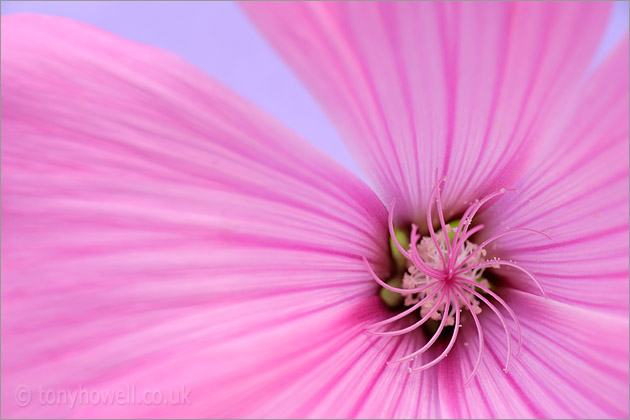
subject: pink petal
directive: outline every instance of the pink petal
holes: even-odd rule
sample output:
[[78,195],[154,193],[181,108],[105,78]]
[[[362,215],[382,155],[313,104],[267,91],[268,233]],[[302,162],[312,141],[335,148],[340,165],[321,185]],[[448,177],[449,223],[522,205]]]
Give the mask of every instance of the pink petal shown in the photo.
[[[12,16],[2,18],[2,417],[134,417],[247,416],[274,394],[287,391],[298,377],[317,372],[320,363],[343,367],[344,348],[370,344],[363,331],[363,322],[381,315],[374,287],[361,260],[366,256],[382,275],[388,270],[386,212],[378,198],[358,179],[262,113],[177,58],[155,49],[134,44],[82,24],[53,17]],[[191,391],[190,404],[157,405],[118,403],[48,404],[47,392],[126,392],[131,385],[139,393],[158,391],[165,393]],[[15,396],[19,386],[30,387],[32,399],[28,407],[19,407]],[[303,406],[304,401],[284,400],[284,412]]]
[[520,291],[503,289],[501,293],[518,315],[523,334],[523,348],[506,375],[502,370],[507,350],[502,326],[492,313],[484,310],[481,321],[486,339],[486,353],[478,374],[469,387],[463,388],[462,383],[474,365],[477,346],[476,332],[473,323],[467,322],[461,338],[461,346],[456,346],[446,362],[439,365],[438,372],[442,417],[450,418],[628,418],[628,317],[611,316],[594,310],[579,308],[537,297]]
[[312,91],[339,129],[369,180],[386,204],[396,197],[401,218],[406,221],[423,219],[437,170],[449,176],[443,200],[449,218],[464,211],[465,202],[515,182],[536,155],[538,140],[564,116],[566,103],[588,66],[606,23],[610,5],[605,3],[453,2],[345,2],[297,3],[290,4],[244,3],[244,9]]
[[[500,232],[506,228],[524,226],[546,232],[552,237],[551,241],[536,235],[511,235],[497,242],[498,250],[505,259],[507,255],[535,273],[552,299],[591,308],[598,308],[627,315],[628,307],[628,219],[629,181],[628,177],[629,101],[628,39],[627,35],[582,88],[566,111],[569,116],[565,125],[544,136],[545,149],[517,185],[519,192],[511,197],[506,196],[480,218],[480,222],[489,226],[488,235]],[[514,287],[529,289],[530,282],[514,271]]]

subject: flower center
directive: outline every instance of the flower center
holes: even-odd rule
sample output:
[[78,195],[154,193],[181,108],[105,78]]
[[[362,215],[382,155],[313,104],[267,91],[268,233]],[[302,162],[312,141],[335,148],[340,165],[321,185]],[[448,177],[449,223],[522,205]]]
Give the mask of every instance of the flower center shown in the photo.
[[[393,294],[401,299],[404,306],[413,306],[421,302],[420,307],[420,313],[422,317],[428,316],[430,320],[440,321],[445,315],[446,302],[440,302],[439,295],[435,291],[441,287],[440,279],[420,270],[409,260],[405,260],[405,271],[402,277],[402,289],[413,290],[425,289],[419,292],[404,295],[395,293],[383,288],[383,293]],[[449,284],[443,287],[452,287],[457,285],[457,281],[467,280],[472,286],[476,282],[489,289],[490,283],[481,276],[487,267],[479,265],[485,261],[486,250],[482,249],[477,253],[478,246],[468,240],[463,243],[453,265],[468,269],[458,275],[457,280],[452,271],[445,273],[444,282]],[[447,239],[452,240],[459,224],[459,221],[446,225],[445,233],[441,230],[436,233],[437,243],[430,237],[423,237],[416,246],[418,255],[427,266],[439,271],[442,267],[442,255],[449,255],[448,250]],[[464,299],[460,299],[460,306],[466,308],[465,304],[467,300],[476,314],[481,313],[480,302],[471,292],[462,291]],[[453,307],[447,315],[446,326],[453,326],[455,322]]]
[[[369,333],[381,336],[394,336],[411,333],[429,321],[439,322],[436,331],[423,347],[408,355],[388,363],[410,362],[409,372],[421,371],[436,365],[448,355],[456,341],[461,325],[463,310],[467,312],[473,320],[478,332],[479,350],[476,363],[465,385],[469,384],[476,374],[482,360],[484,343],[483,332],[479,318],[483,304],[498,317],[504,329],[507,342],[507,357],[504,371],[508,371],[512,352],[511,339],[507,322],[499,308],[503,308],[514,321],[518,337],[517,356],[520,351],[521,341],[520,327],[514,312],[501,297],[491,290],[489,282],[482,275],[486,269],[497,269],[503,266],[510,266],[524,272],[538,287],[546,299],[546,293],[533,274],[513,261],[496,258],[486,259],[486,246],[505,235],[517,232],[526,232],[539,234],[549,238],[546,234],[529,228],[514,228],[493,236],[477,245],[469,239],[483,229],[484,225],[471,226],[474,217],[481,207],[490,200],[504,194],[510,190],[502,189],[476,201],[468,207],[460,221],[445,223],[440,194],[441,186],[446,178],[442,178],[433,189],[427,214],[428,236],[419,236],[417,225],[413,224],[408,238],[401,230],[394,229],[393,218],[395,202],[390,207],[389,222],[392,250],[396,268],[394,276],[386,283],[378,277],[364,257],[364,261],[373,279],[382,287],[380,294],[386,304],[391,307],[403,305],[408,308],[394,317],[369,326]],[[448,331],[452,336],[443,352],[432,360],[419,366],[411,366],[416,358],[430,349],[440,336]],[[413,313],[419,313],[420,320],[403,329],[383,331],[381,329]],[[436,203],[441,228],[436,232],[432,225],[432,203]]]

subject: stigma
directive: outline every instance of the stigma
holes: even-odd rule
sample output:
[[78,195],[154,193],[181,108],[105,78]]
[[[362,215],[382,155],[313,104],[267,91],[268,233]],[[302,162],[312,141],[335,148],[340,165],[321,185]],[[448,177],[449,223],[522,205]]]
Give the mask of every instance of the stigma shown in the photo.
[[[417,224],[412,224],[409,236],[394,228],[393,217],[396,202],[391,203],[388,222],[394,260],[402,275],[385,282],[377,276],[365,257],[364,262],[372,278],[382,287],[381,296],[389,306],[403,306],[407,308],[395,316],[368,326],[368,331],[375,335],[387,337],[413,333],[429,321],[440,322],[436,330],[423,347],[401,358],[389,361],[388,364],[409,363],[408,372],[417,372],[431,368],[446,358],[456,342],[465,310],[475,323],[478,337],[478,355],[473,369],[464,384],[468,385],[476,375],[483,357],[484,337],[479,315],[485,307],[492,311],[498,318],[504,329],[507,345],[507,352],[504,372],[508,372],[513,351],[512,340],[508,323],[501,310],[508,313],[514,324],[518,340],[515,355],[519,354],[522,344],[520,326],[515,313],[502,298],[491,289],[490,282],[483,276],[486,270],[498,269],[504,265],[522,271],[537,287],[546,299],[545,290],[532,273],[514,261],[487,257],[486,247],[503,236],[518,232],[525,232],[542,235],[550,239],[544,232],[526,228],[511,228],[493,236],[478,244],[470,239],[485,228],[483,224],[473,226],[474,218],[482,206],[492,199],[514,190],[502,189],[477,200],[468,207],[460,220],[446,223],[441,201],[441,188],[447,178],[443,177],[432,190],[426,216],[428,235],[421,237]],[[431,348],[442,334],[451,335],[446,348],[432,360],[420,365],[415,364],[416,359]],[[391,324],[412,314],[418,314],[420,319],[406,328],[395,330],[386,330]],[[436,231],[433,226],[433,209],[435,205],[440,226]]]

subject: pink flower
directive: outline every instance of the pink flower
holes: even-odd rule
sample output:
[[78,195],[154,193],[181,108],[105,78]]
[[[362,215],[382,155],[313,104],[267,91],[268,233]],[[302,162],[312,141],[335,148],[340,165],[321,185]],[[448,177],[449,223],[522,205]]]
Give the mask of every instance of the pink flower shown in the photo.
[[[16,16],[2,17],[2,417],[621,417],[628,417],[628,35],[593,72],[588,68],[609,13],[606,3],[335,3],[245,4],[245,10],[311,90],[338,127],[375,191],[266,115],[173,56],[58,17]],[[390,251],[388,217],[401,245]],[[421,317],[434,326],[411,328]],[[405,307],[403,312],[390,310],[384,302]],[[398,293],[387,296],[378,282]]]

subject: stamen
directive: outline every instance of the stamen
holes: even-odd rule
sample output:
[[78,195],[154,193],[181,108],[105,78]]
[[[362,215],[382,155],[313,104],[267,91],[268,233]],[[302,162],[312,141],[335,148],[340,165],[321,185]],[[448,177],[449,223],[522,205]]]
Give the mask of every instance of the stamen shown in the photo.
[[485,241],[471,254],[454,269],[456,270],[463,266],[470,258],[474,256],[485,247],[494,241],[506,235],[511,233],[526,232],[530,232],[542,235],[551,240],[550,236],[540,231],[532,229],[526,228],[515,228],[495,235]]
[[[409,239],[402,233],[399,241],[394,228],[393,217],[396,201],[392,200],[388,220],[392,253],[396,259],[395,275],[386,282],[378,277],[365,257],[363,260],[372,278],[383,288],[382,293],[392,292],[405,296],[404,302],[395,301],[410,307],[397,315],[369,326],[369,333],[379,336],[398,336],[415,331],[431,319],[440,320],[438,328],[421,348],[403,357],[387,362],[393,364],[414,360],[433,346],[444,331],[446,326],[454,325],[450,341],[442,353],[429,362],[417,367],[409,367],[410,372],[426,370],[443,360],[453,348],[459,333],[462,308],[469,311],[476,326],[479,344],[477,357],[473,369],[463,385],[469,385],[480,369],[484,348],[484,335],[479,315],[482,302],[497,316],[506,334],[507,353],[504,371],[508,372],[512,354],[512,338],[505,318],[497,306],[486,298],[484,294],[491,297],[508,312],[515,324],[518,341],[516,356],[520,353],[522,342],[521,329],[515,313],[499,296],[490,289],[490,284],[482,275],[487,268],[507,265],[524,272],[547,298],[545,290],[533,274],[515,262],[496,258],[484,260],[487,246],[502,237],[510,233],[524,232],[542,235],[550,239],[548,235],[540,231],[527,228],[516,228],[494,235],[477,246],[469,239],[483,229],[484,225],[471,226],[473,219],[483,205],[494,198],[513,190],[503,189],[487,195],[468,206],[460,222],[446,223],[442,205],[441,188],[447,177],[441,177],[431,192],[427,212],[428,237],[422,238],[416,224],[412,224]],[[379,327],[388,325],[418,311],[421,315],[420,320],[404,328],[387,331],[373,331]],[[432,212],[435,201],[441,230],[437,233],[433,227]],[[408,249],[402,245],[401,241],[409,245]]]
[[451,339],[448,345],[441,355],[436,358],[430,362],[418,367],[413,368],[409,368],[409,372],[412,372],[425,370],[433,366],[438,363],[446,357],[451,350],[457,338],[460,326],[460,313],[458,299],[456,298],[454,299],[455,309],[455,318],[456,316],[454,331]]
[[[370,325],[369,328],[373,329],[373,328],[388,324],[392,322],[396,321],[412,313],[420,308],[424,303],[442,289],[441,288],[438,288],[430,293],[423,299],[405,311],[393,317]],[[436,284],[432,284],[429,286],[433,286]],[[371,330],[370,333],[374,333]]]
[[370,274],[375,281],[382,287],[391,291],[405,295],[406,294],[413,294],[421,292],[432,286],[432,284],[427,285],[419,288],[411,289],[403,289],[392,286],[389,285],[378,277],[371,267],[369,263],[365,257],[363,257],[364,264],[365,264]]
[[[403,361],[412,360],[419,355],[423,353],[431,347],[439,337],[446,323],[447,317],[443,316],[438,328],[432,337],[423,347],[416,351],[408,355],[393,361],[388,362],[388,364],[395,364],[403,362]],[[449,309],[447,309],[450,305],[450,296],[448,296],[445,303],[445,312]]]
[[469,217],[471,211],[473,206],[472,205],[467,208],[462,217],[461,220],[460,224],[454,236],[453,241],[454,244],[457,244],[461,233],[463,231],[464,225],[469,224],[471,223],[471,219]]
[[523,272],[528,275],[536,285],[542,293],[544,298],[547,299],[546,293],[544,289],[535,276],[526,269],[513,262],[494,258],[496,259],[491,260],[471,266],[463,268],[457,271],[455,271],[455,275],[477,268],[486,267],[490,266],[505,265],[513,267]]
[[464,295],[458,287],[456,287],[456,295],[461,296],[464,302],[468,307],[476,325],[478,333],[479,344],[479,348],[477,360],[472,372],[468,379],[465,381],[464,386],[467,386],[472,380],[476,374],[479,368],[482,358],[484,343],[484,339],[482,329],[480,323],[476,314],[472,306],[469,301]]
[[445,235],[445,240],[447,247],[447,255],[450,256],[451,254],[451,247],[450,242],[448,237],[448,233],[446,228],[446,224],[444,220],[444,216],[442,207],[441,202],[440,185],[447,179],[444,177],[438,182],[437,189],[437,202],[438,214],[443,234]]
[[507,346],[507,354],[506,365],[504,371],[507,373],[509,369],[509,365],[511,358],[511,337],[505,318],[501,314],[498,309],[480,294],[469,288],[465,286],[460,283],[460,287],[472,294],[482,301],[496,314],[503,326],[506,334]]
[[[429,230],[430,235],[435,245],[438,250],[442,263],[443,268],[446,269],[447,266],[445,260],[443,253],[441,252],[439,244],[433,228],[432,216],[432,212],[433,202],[436,197],[436,193],[439,188],[439,186],[443,180],[442,178],[432,191],[429,201],[429,205],[427,211],[427,223]],[[447,241],[448,243],[448,236]]]
[[[417,245],[420,238],[418,234],[418,229],[416,225],[412,225],[412,229],[410,241],[410,259],[419,270],[428,277],[432,277],[436,279],[445,279],[445,274],[431,267],[424,263],[418,253]],[[439,246],[438,251],[439,253]]]
[[437,291],[442,290],[442,294],[440,296],[437,303],[433,306],[429,313],[419,321],[410,326],[403,329],[399,330],[384,332],[369,332],[374,335],[387,336],[394,336],[399,335],[415,330],[426,322],[440,306],[444,304],[444,296],[445,294],[443,288],[441,288],[424,298],[423,301],[429,298],[434,295]]
[[[454,239],[455,248],[454,254],[458,255],[462,244],[466,241],[473,235],[473,231],[477,232],[483,228],[478,226],[476,231],[474,227],[469,233],[468,229],[471,224],[474,217],[479,209],[490,200],[509,191],[516,191],[516,189],[507,189],[503,188],[500,190],[490,194],[479,200],[477,200],[467,208],[462,218],[463,226],[460,223],[460,227],[457,232]],[[461,233],[462,239],[458,242],[460,231]]]
[[[506,302],[489,289],[475,282],[473,282],[463,278],[457,278],[458,281],[468,283],[480,289],[485,293],[489,295],[499,302],[508,312],[512,318],[516,325],[518,337],[518,346],[517,350],[516,355],[520,354],[521,349],[522,345],[522,337],[521,333],[520,324],[515,314],[511,308],[505,303]],[[476,292],[472,291],[478,298],[480,295]],[[486,300],[486,302],[490,307],[490,305]]]
[[[481,224],[470,230],[461,240],[461,241],[454,246],[454,255],[459,255],[461,250],[462,245],[464,245],[469,239],[471,237],[476,233],[482,230],[485,226]],[[453,267],[449,266],[449,272],[451,272],[456,269],[454,266],[456,264],[456,260],[455,259],[452,263]],[[481,246],[476,249],[481,250],[482,248]]]
[[474,217],[479,209],[487,202],[493,198],[504,194],[509,191],[512,192],[516,191],[516,189],[508,189],[502,188],[498,191],[490,194],[486,196],[477,202],[470,206],[471,211],[468,217],[468,223],[464,223],[464,229],[462,235],[465,235],[469,226],[470,226]]

